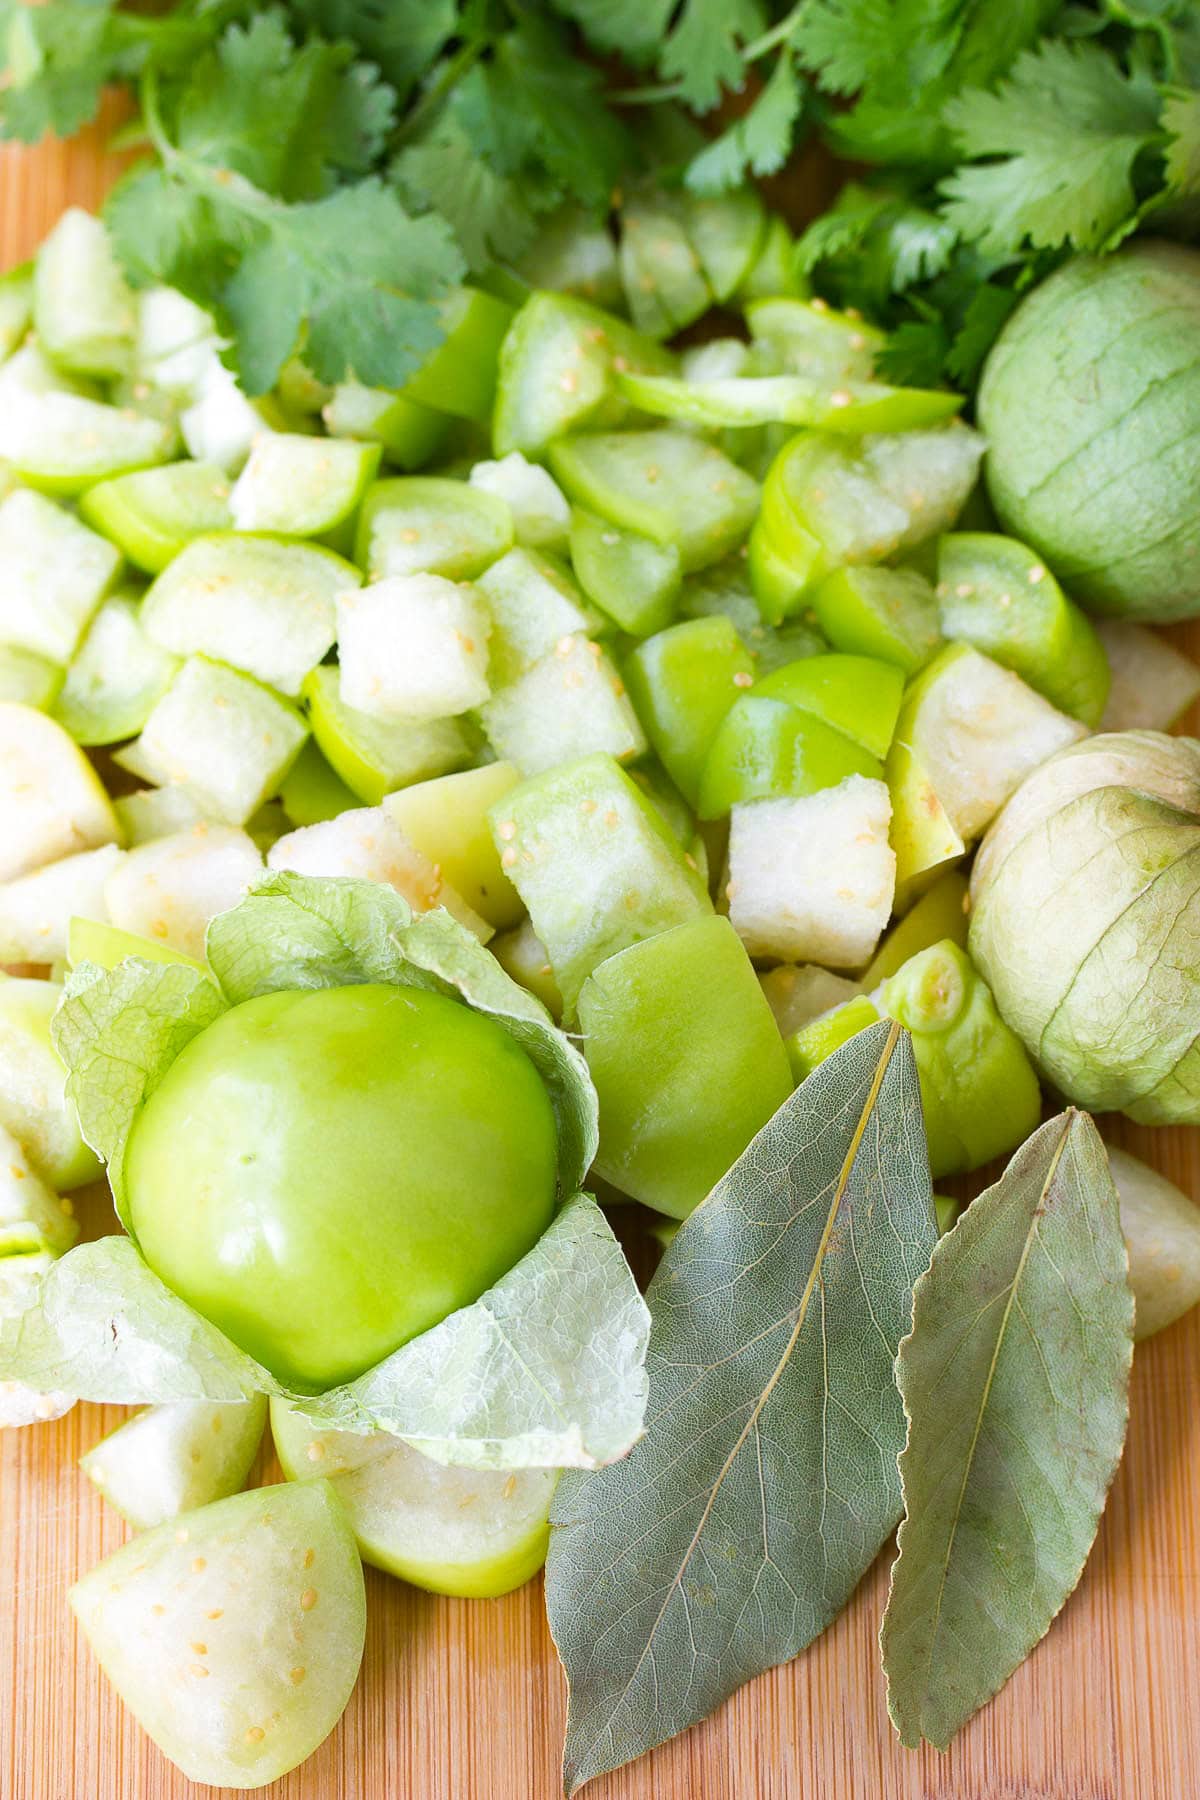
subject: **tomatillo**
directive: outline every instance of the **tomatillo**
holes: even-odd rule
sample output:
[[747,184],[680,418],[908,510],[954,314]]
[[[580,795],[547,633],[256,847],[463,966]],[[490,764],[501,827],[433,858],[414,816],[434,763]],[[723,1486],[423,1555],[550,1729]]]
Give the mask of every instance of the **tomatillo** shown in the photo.
[[550,1222],[556,1198],[556,1130],[550,1100],[532,1063],[498,1023],[453,1000],[406,986],[362,985],[309,992],[279,991],[235,1006],[190,1042],[147,1102],[130,1137],[124,1168],[133,1228],[148,1264],[167,1285],[289,1386],[317,1391],[352,1378],[484,1291],[529,1250]]

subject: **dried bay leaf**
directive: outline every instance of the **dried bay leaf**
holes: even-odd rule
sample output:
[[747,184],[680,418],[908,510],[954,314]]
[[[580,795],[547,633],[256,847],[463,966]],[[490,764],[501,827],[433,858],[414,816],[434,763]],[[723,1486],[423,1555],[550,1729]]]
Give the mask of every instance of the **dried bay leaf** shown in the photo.
[[1072,1109],[1043,1125],[1014,1156],[1000,1181],[976,1199],[938,1248],[915,1293],[913,1331],[900,1347],[897,1374],[910,1425],[901,1467],[906,1510],[881,1637],[890,1713],[903,1743],[945,1747],[961,1725],[995,1694],[1046,1631],[1080,1578],[1120,1456],[1126,1431],[1133,1314],[1116,1193],[1100,1139],[1090,1118]]
[[563,1775],[569,1792],[700,1720],[748,1678],[799,1653],[839,1612],[900,1515],[897,1459],[905,1427],[892,1372],[898,1343],[910,1326],[912,1285],[928,1262],[936,1234],[916,1071],[907,1036],[887,1021],[855,1037],[817,1070],[776,1114],[669,1245],[647,1296],[651,1312],[647,1433],[624,1460],[594,1474],[565,1476],[557,1494],[547,1577],[549,1621],[572,1689]]

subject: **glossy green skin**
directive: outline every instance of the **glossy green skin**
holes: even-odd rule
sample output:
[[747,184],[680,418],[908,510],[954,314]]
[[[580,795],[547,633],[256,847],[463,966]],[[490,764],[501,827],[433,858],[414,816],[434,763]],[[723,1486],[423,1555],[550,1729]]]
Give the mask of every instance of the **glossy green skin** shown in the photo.
[[581,990],[578,1009],[583,1045],[600,1100],[600,1150],[595,1167],[609,1182],[658,1211],[684,1218],[706,1195],[790,1093],[791,1081],[784,1046],[747,954],[726,918],[711,916],[679,926],[612,956],[595,969]]
[[[341,699],[339,671],[335,665],[321,664],[308,675],[302,685],[302,696],[307,708],[313,739],[337,780],[361,803],[372,807],[397,788],[459,769],[470,760],[479,739],[462,720],[382,721],[345,706]],[[312,807],[331,805],[336,797],[321,771],[321,788],[292,796],[292,803]]]
[[202,972],[207,972],[205,963],[162,942],[97,921],[76,916],[69,921],[67,942],[69,963],[73,969],[86,961],[104,969],[112,969],[131,956],[158,963],[181,963]]
[[942,630],[947,638],[967,642],[1019,676],[1060,710],[1096,728],[1104,712],[1112,676],[1104,649],[1087,616],[1067,598],[1036,552],[1012,538],[992,533],[954,532],[941,537],[938,547],[938,585]]
[[968,884],[966,876],[955,868],[945,872],[885,934],[874,957],[861,977],[863,987],[869,992],[900,969],[912,956],[947,938],[965,950],[968,936]]
[[734,702],[718,731],[705,761],[697,815],[706,820],[721,818],[733,805],[756,799],[800,797],[837,785],[852,773],[882,780],[882,763],[847,736],[816,717],[781,700],[750,692]]
[[345,783],[332,767],[315,740],[309,737],[281,785],[279,797],[290,824],[297,829],[330,820],[359,804],[358,796]]
[[923,1102],[933,1179],[976,1168],[1019,1145],[1038,1125],[1042,1102],[1036,1074],[1017,1035],[1001,1020],[990,990],[959,946],[946,939],[911,958],[884,986],[882,1010],[911,1031]]
[[626,661],[623,671],[626,687],[645,730],[669,775],[692,807],[697,806],[706,757],[720,725],[734,702],[753,682],[754,661],[728,617],[717,615],[676,624],[643,641]]
[[464,286],[451,293],[440,305],[440,323],[446,336],[407,383],[403,394],[409,399],[448,414],[482,422],[489,418],[495,394],[500,348],[514,315],[511,306],[480,288]]
[[786,1048],[794,1079],[799,1084],[825,1060],[860,1031],[879,1021],[879,1011],[865,994],[850,1000],[813,1020],[790,1035],[786,1041]]
[[1161,620],[1193,616],[1200,607],[1200,534],[1196,530],[1195,462],[1200,425],[1200,252],[1141,238],[1113,257],[1076,257],[1036,287],[1011,316],[986,362],[979,390],[977,416],[988,439],[987,478],[990,497],[1003,527],[1036,549],[1073,593],[1094,611],[1133,618]]
[[115,543],[133,564],[148,573],[157,574],[195,537],[230,529],[232,522],[229,506],[230,482],[224,471],[213,465],[196,462],[181,462],[113,477],[88,489],[79,500],[80,517]]
[[836,649],[893,662],[908,675],[918,672],[943,643],[938,608],[932,585],[917,570],[867,567],[839,568],[818,584],[811,596],[812,608],[822,629]]
[[886,755],[894,733],[904,687],[903,672],[893,664],[874,658],[840,654],[818,654],[788,664],[760,680],[754,690],[757,696],[782,700],[824,721],[881,760]]
[[352,1378],[480,1294],[532,1247],[552,1217],[555,1200],[556,1131],[550,1102],[532,1064],[498,1024],[457,1002],[410,988],[360,986],[261,996],[232,1009],[188,1044],[144,1107],[130,1138],[124,1169],[132,1226],[148,1263],[170,1287],[288,1385],[316,1391]]
[[672,620],[683,577],[679,549],[674,545],[661,545],[638,533],[622,531],[585,509],[575,508],[571,516],[570,551],[574,574],[588,598],[623,630],[639,637],[662,631]]

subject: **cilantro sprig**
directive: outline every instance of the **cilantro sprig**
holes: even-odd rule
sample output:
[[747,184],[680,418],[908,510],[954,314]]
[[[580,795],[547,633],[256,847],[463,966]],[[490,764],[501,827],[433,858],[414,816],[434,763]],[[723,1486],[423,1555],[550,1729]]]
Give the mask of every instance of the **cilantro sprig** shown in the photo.
[[125,82],[141,96],[140,128],[154,155],[116,190],[107,209],[119,253],[134,282],[170,281],[215,312],[234,343],[230,354],[250,392],[264,391],[299,348],[319,377],[399,386],[439,339],[438,303],[450,283],[519,261],[551,211],[568,202],[604,215],[618,192],[653,175],[710,195],[780,171],[810,135],[859,166],[831,212],[805,225],[798,264],[831,299],[860,306],[892,329],[888,371],[899,380],[970,382],[1018,294],[1071,251],[1107,252],[1139,228],[1195,238],[1200,232],[1200,8],[1186,0],[730,0],[293,0],[265,9],[253,0],[183,0],[151,15],[124,11],[112,0],[0,0],[0,132],[27,141],[73,131],[95,114],[104,84]]

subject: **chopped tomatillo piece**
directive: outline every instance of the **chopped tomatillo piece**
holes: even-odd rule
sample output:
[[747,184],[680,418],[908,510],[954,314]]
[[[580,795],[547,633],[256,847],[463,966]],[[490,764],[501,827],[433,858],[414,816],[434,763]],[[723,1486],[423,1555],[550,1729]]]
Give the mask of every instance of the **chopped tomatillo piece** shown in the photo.
[[556,1128],[549,1098],[532,1063],[500,1024],[456,1000],[412,987],[361,985],[305,992],[277,991],[235,1006],[189,1042],[146,1102],[130,1135],[123,1166],[132,1228],[147,1263],[172,1289],[287,1384],[316,1391],[351,1379],[483,1292],[530,1249],[553,1216],[556,1188]]
[[623,630],[642,637],[663,629],[673,618],[682,578],[681,552],[675,543],[662,544],[638,531],[626,530],[578,506],[571,511],[570,550],[574,572],[587,597]]
[[501,347],[493,436],[494,451],[498,457],[517,449],[530,456],[540,456],[553,440],[585,424],[616,424],[626,408],[615,391],[614,370],[622,368],[670,374],[676,366],[673,355],[625,321],[580,299],[551,292],[534,293],[516,315]]
[[546,469],[529,461],[519,452],[514,451],[499,460],[476,462],[468,478],[471,485],[504,501],[512,512],[517,544],[535,549],[560,550],[566,545],[571,512],[565,497]]
[[1001,1020],[990,990],[959,946],[947,940],[916,955],[885,983],[880,1009],[911,1031],[921,1085],[933,1178],[972,1169],[1020,1144],[1036,1127],[1042,1110],[1037,1077],[1017,1035]]
[[942,631],[947,638],[969,643],[1021,677],[1060,710],[1094,728],[1100,722],[1108,695],[1110,674],[1103,647],[1091,622],[1066,596],[1037,554],[1016,540],[993,533],[952,532],[938,541],[938,593]]
[[966,854],[966,844],[955,828],[925,768],[903,736],[902,724],[886,759],[885,773],[892,804],[891,841],[897,857],[896,910],[904,913],[927,887]]
[[452,771],[470,761],[479,739],[461,718],[414,721],[384,721],[347,706],[340,693],[340,670],[327,664],[315,668],[303,683],[302,697],[307,705],[313,737],[333,770],[359,800],[373,806],[395,789]]
[[806,605],[808,590],[839,565],[882,562],[951,526],[975,480],[984,444],[979,434],[957,423],[934,429],[867,436],[854,446],[825,433],[805,432],[790,441],[773,461],[762,490],[762,507],[750,536],[751,577],[764,616],[773,623]]
[[860,995],[863,985],[817,965],[782,964],[760,975],[760,984],[782,1035],[787,1038],[803,1026]]
[[563,1001],[545,948],[527,918],[518,926],[492,940],[488,947],[507,974],[541,1002],[556,1022],[562,1019]]
[[638,645],[625,662],[624,675],[631,698],[654,749],[690,806],[698,805],[705,761],[718,729],[736,698],[753,684],[753,660],[728,617],[719,614],[670,626]]
[[481,595],[468,584],[433,574],[394,575],[339,594],[336,603],[341,690],[346,705],[385,721],[427,721],[453,716],[480,706],[489,698],[488,650],[491,622]]
[[1025,778],[1055,752],[1086,735],[1086,726],[1058,711],[1016,675],[965,644],[948,645],[911,683],[905,695],[896,729],[896,746],[906,745],[925,774],[954,831],[966,842],[977,836]]
[[870,957],[892,911],[896,860],[888,841],[889,797],[883,781],[852,774],[840,783],[800,797],[756,801],[735,806],[731,815],[728,897],[730,919],[751,955],[788,960],[811,961],[841,969],[860,968]]
[[0,980],[0,1125],[19,1143],[37,1174],[55,1191],[68,1191],[95,1179],[101,1165],[82,1139],[74,1105],[65,1094],[67,1071],[52,1044],[50,1026],[63,989],[57,982],[13,978]]
[[512,308],[495,296],[474,286],[462,286],[448,293],[438,307],[444,338],[408,381],[402,393],[407,398],[456,417],[485,422],[491,413],[496,387],[499,352],[514,317]]
[[872,381],[830,388],[798,375],[752,375],[696,380],[628,373],[617,377],[620,392],[637,410],[711,429],[752,426],[777,422],[809,427],[841,435],[910,430],[938,424],[961,410],[962,397],[945,391],[893,387]]
[[80,745],[93,746],[122,742],[140,732],[171,683],[180,663],[176,657],[151,641],[142,628],[139,603],[128,594],[117,594],[102,602],[68,668],[52,714]]
[[559,639],[553,650],[479,708],[479,720],[496,754],[518,767],[524,776],[536,775],[595,752],[605,752],[622,762],[641,756],[647,747],[642,729],[619,674],[599,644],[579,635]]
[[608,1182],[658,1211],[682,1218],[699,1204],[788,1095],[791,1085],[782,1040],[746,953],[727,920],[712,915],[680,925],[610,956],[596,967],[581,988],[578,1011],[583,1047],[600,1100],[600,1147],[595,1167]]
[[1110,1145],[1108,1151],[1109,1165],[1118,1190],[1122,1231],[1129,1256],[1129,1278],[1135,1301],[1135,1339],[1142,1340],[1169,1326],[1200,1300],[1200,1208],[1163,1175],[1127,1152]]
[[33,278],[33,312],[35,329],[46,353],[64,368],[89,375],[113,376],[125,373],[133,362],[136,316],[135,299],[121,273],[107,231],[101,220],[77,206],[66,209],[38,251]]
[[58,964],[66,956],[69,925],[74,915],[85,915],[102,920],[107,918],[106,883],[125,853],[111,844],[47,864],[0,886],[0,963]]
[[890,928],[862,978],[863,987],[870,991],[899,970],[912,956],[947,938],[965,950],[968,932],[968,880],[958,869],[949,869],[935,881],[903,917]]
[[517,926],[524,913],[522,902],[503,870],[488,822],[489,810],[520,782],[520,772],[510,763],[498,762],[410,785],[385,798],[382,811],[399,826],[410,843],[435,866],[467,903],[497,930]]
[[138,1536],[75,1583],[67,1597],[92,1650],[125,1703],[162,1751],[192,1780],[222,1787],[259,1787],[280,1777],[312,1753],[336,1725],[358,1676],[365,1637],[366,1611],[361,1562],[344,1512],[330,1484],[320,1480],[258,1489],[216,1502]]
[[91,764],[62,727],[29,705],[0,701],[0,813],[5,825],[0,837],[0,880],[8,880],[65,856],[121,839],[117,816]]
[[267,1415],[266,1396],[256,1395],[244,1403],[185,1401],[151,1406],[124,1422],[80,1458],[80,1467],[104,1497],[140,1531],[241,1491],[260,1444]]
[[558,767],[521,784],[491,809],[491,823],[502,866],[526,905],[535,933],[544,944],[569,1016],[573,1013],[582,982],[601,961],[632,944],[712,910],[706,887],[657,809],[610,756],[597,753]]
[[1172,727],[1200,694],[1200,666],[1153,631],[1128,620],[1099,619],[1094,625],[1109,664],[1111,677],[1108,700],[1099,728],[1103,732],[1149,729],[1164,731]]
[[886,755],[894,733],[904,685],[902,672],[894,665],[876,658],[833,653],[813,655],[786,665],[759,680],[753,691],[756,697],[781,700],[827,723],[880,759]]
[[141,624],[153,641],[180,656],[200,654],[229,664],[295,698],[306,675],[319,664],[335,641],[334,600],[338,594],[361,583],[357,568],[325,548],[265,534],[219,533],[190,542],[153,583],[142,606]]
[[917,569],[864,566],[842,567],[823,578],[810,595],[811,606],[823,633],[838,650],[892,661],[907,674],[914,674],[929,661],[943,642],[938,607],[933,586]]
[[451,418],[401,393],[370,388],[351,382],[338,385],[322,410],[321,416],[330,437],[363,440],[380,445],[384,458],[410,473],[428,463],[446,440]]
[[811,796],[855,776],[882,781],[882,762],[843,732],[784,700],[750,691],[735,700],[717,730],[704,762],[697,810],[701,820],[717,819],[743,803]]
[[60,666],[69,662],[100,603],[116,579],[121,567],[121,553],[61,506],[27,489],[17,488],[0,501],[0,643],[35,653]]
[[303,538],[329,538],[340,550],[350,547],[353,521],[365,493],[376,474],[380,458],[378,445],[342,439],[265,432],[257,439],[230,495],[229,506],[235,529],[241,532],[275,532]]
[[279,789],[279,798],[287,818],[293,827],[307,826],[337,817],[340,813],[358,804],[359,798],[332,768],[314,738],[310,737],[304,744]]
[[766,231],[758,250],[739,287],[740,296],[749,301],[786,296],[807,297],[809,288],[806,278],[797,271],[794,240],[783,218],[776,212],[768,215]]
[[51,710],[64,681],[64,670],[55,663],[33,652],[4,643],[0,648],[0,702],[10,702],[45,711]]
[[105,969],[115,968],[124,959],[133,956],[156,962],[181,962],[203,971],[206,965],[159,940],[122,930],[98,920],[74,917],[69,921],[67,937],[67,961],[73,969],[86,961]]
[[786,1047],[794,1081],[799,1084],[830,1055],[860,1031],[877,1022],[880,1015],[873,1001],[864,994],[850,999],[799,1028],[788,1037]]
[[280,1463],[288,1480],[302,1481],[317,1474],[329,1481],[343,1506],[364,1560],[421,1588],[467,1598],[489,1598],[510,1592],[530,1579],[544,1563],[549,1537],[548,1511],[559,1476],[555,1469],[492,1470],[444,1466],[387,1432],[366,1434],[316,1428],[294,1404],[276,1398],[271,1403],[271,1426]]
[[749,184],[720,194],[704,195],[686,192],[682,195],[686,228],[716,302],[729,301],[749,273],[763,245],[767,230],[768,215],[758,188]]
[[557,441],[549,449],[550,467],[569,498],[625,529],[678,548],[685,572],[716,562],[739,545],[755,517],[759,500],[759,484],[715,448],[685,431],[659,430],[591,433]]
[[462,481],[432,476],[406,476],[376,482],[368,491],[360,511],[355,555],[368,580],[421,573],[437,574],[451,580],[471,580],[512,547],[514,539],[513,513],[504,501]]
[[622,208],[619,266],[630,314],[637,329],[656,339],[669,337],[707,311],[714,299],[690,236],[684,203],[666,191],[634,195]]
[[833,310],[824,300],[805,300],[789,297],[752,299],[745,307],[746,320],[755,346],[767,351],[778,365],[796,375],[827,384],[871,381],[876,359],[887,343],[884,332],[849,314]]
[[231,528],[230,481],[223,469],[213,463],[181,461],[113,477],[87,489],[79,498],[80,517],[115,544],[134,565],[152,575],[159,574],[191,540]]
[[474,585],[486,601],[492,624],[489,672],[492,688],[499,689],[522,675],[564,639],[578,634],[593,635],[604,626],[600,616],[588,606],[566,567],[556,559],[519,545],[506,553],[480,576]]
[[78,1236],[72,1203],[56,1194],[41,1178],[29,1161],[25,1150],[9,1129],[0,1124],[0,1258],[34,1253],[48,1248],[57,1255],[70,1247]]

